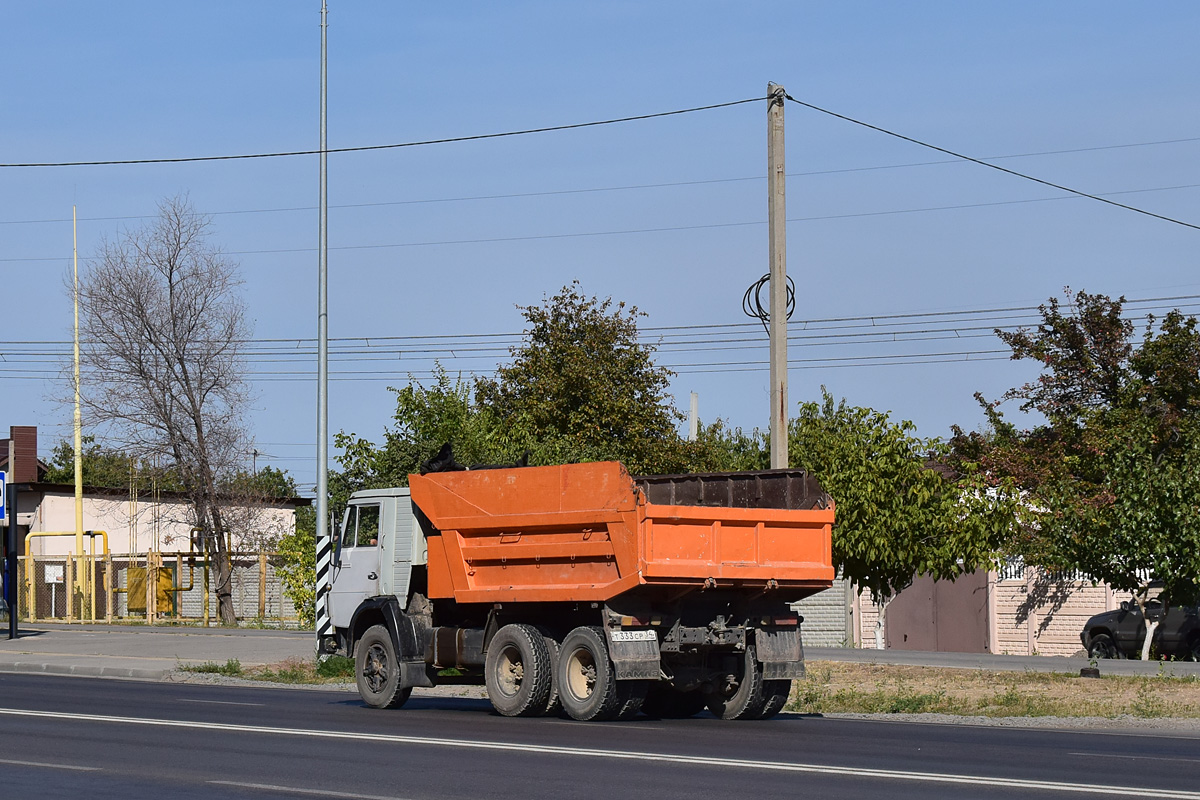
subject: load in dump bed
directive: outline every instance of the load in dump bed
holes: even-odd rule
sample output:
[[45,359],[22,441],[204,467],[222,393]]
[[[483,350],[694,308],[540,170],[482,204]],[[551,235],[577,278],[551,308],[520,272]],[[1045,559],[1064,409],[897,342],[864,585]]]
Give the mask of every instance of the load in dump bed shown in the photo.
[[804,675],[800,622],[790,603],[829,587],[834,579],[830,547],[833,503],[809,475],[792,470],[631,478],[618,462],[410,475],[410,488],[356,492],[345,517],[330,601],[335,634],[324,647],[354,655],[360,692],[369,706],[400,706],[414,687],[447,681],[441,673],[454,668],[457,681],[483,682],[497,711],[512,716],[563,712],[575,719],[622,719],[642,711],[660,717],[690,716],[706,708],[725,719],[764,718],[781,710],[793,679]]

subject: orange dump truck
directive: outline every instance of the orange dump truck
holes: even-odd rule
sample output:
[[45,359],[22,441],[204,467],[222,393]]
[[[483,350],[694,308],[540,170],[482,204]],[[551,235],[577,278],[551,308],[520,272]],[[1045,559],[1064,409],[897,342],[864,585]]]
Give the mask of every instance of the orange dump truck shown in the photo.
[[812,477],[795,470],[633,477],[616,461],[558,466],[470,470],[410,476],[410,487],[354,493],[341,526],[328,602],[333,631],[320,644],[324,650],[354,656],[359,693],[370,707],[398,707],[414,688],[451,681],[483,683],[496,710],[509,717],[563,712],[573,719],[624,719],[641,712],[661,717],[691,716],[706,708],[724,719],[762,719],[780,711],[794,678],[803,676],[801,620],[789,604],[829,587],[834,577],[830,541],[834,505]]

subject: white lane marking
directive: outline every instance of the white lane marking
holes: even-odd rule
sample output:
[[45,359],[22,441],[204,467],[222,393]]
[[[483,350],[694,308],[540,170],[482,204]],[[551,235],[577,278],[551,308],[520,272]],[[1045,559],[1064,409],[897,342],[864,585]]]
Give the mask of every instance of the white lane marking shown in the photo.
[[1122,759],[1133,760],[1144,760],[1193,763],[1200,763],[1200,759],[1194,758],[1176,757],[1141,756],[1118,754],[1097,753],[1079,752],[1069,752],[1068,755],[1090,757]]
[[179,698],[178,702],[190,703],[213,704],[241,706],[265,706],[264,703],[243,702],[229,701],[221,701],[197,699],[193,699]]
[[100,768],[94,767],[70,765],[18,760],[0,759],[0,764],[56,769],[79,771],[99,771]]
[[[1003,726],[1004,730],[1020,732],[1024,734],[1048,733],[1053,734],[1079,734],[1091,737],[1153,738],[1174,740],[1199,738],[1194,730],[1184,729],[1165,732],[1161,729],[1129,730],[1109,730],[1078,726],[1043,727],[1037,724]],[[877,715],[873,717],[853,717],[836,714],[816,715],[828,722],[868,723],[898,725],[916,725],[994,730],[1003,727],[992,724],[932,721],[912,719],[890,719]]]
[[719,759],[705,756],[592,749],[562,746],[525,744],[493,741],[448,739],[390,734],[273,727],[192,721],[158,719],[0,708],[0,715],[70,721],[120,724],[313,738],[477,750],[526,753],[640,762],[682,764],[700,767],[812,774],[1004,788],[1120,796],[1140,796],[1151,790],[1156,797],[1174,800],[1200,800],[1200,792],[1193,791],[1102,785],[943,773],[936,773],[783,762]]
[[342,798],[349,800],[404,800],[402,798],[316,789],[283,786],[277,785],[214,780],[206,782],[209,784],[284,793],[292,795],[300,795]]

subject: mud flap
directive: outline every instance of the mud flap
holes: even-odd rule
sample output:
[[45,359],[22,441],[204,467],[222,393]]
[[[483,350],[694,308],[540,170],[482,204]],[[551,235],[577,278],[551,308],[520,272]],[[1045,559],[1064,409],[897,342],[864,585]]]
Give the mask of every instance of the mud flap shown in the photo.
[[615,630],[604,627],[610,657],[614,665],[615,679],[620,680],[630,680],[637,679],[656,680],[661,677],[660,655],[659,644],[656,633],[652,630]]
[[436,685],[430,676],[425,661],[401,661],[400,666],[401,670],[400,683],[401,688],[420,687],[429,688]]
[[781,629],[769,631],[757,630],[755,636],[757,658],[763,665],[763,680],[797,679],[805,677],[805,670],[799,626],[794,629]]

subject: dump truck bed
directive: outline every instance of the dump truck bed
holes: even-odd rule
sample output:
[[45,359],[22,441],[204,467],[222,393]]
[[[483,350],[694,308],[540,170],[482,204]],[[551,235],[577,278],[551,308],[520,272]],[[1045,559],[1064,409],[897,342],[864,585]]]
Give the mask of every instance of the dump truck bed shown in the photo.
[[834,505],[812,477],[799,470],[633,477],[617,461],[555,466],[410,475],[412,501],[426,519],[429,597],[467,603],[604,601],[640,587],[657,587],[676,593],[690,589],[729,587],[768,590],[791,602],[829,587],[834,577],[830,541]]

